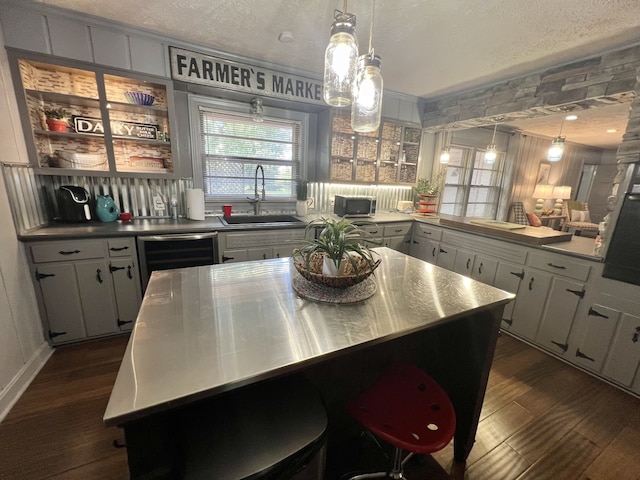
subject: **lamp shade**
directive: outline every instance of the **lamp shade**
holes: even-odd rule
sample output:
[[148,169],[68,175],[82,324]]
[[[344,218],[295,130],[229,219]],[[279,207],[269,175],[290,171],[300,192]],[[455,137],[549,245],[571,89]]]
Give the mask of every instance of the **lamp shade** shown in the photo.
[[559,199],[563,199],[563,200],[572,198],[571,197],[571,186],[556,186],[553,190],[553,198]]
[[554,198],[554,185],[538,184],[535,187],[532,197],[538,199],[549,199]]

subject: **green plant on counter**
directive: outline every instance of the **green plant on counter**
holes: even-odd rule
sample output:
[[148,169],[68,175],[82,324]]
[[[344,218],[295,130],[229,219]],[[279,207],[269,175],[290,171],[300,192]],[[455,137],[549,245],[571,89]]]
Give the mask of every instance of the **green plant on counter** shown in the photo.
[[63,120],[69,117],[71,115],[63,108],[54,108],[50,109],[44,109],[44,113],[47,119]]
[[442,186],[442,182],[446,173],[446,169],[442,169],[436,176],[431,179],[428,179],[424,177],[419,178],[415,187],[413,186],[414,194],[422,194],[433,195],[438,194]]
[[299,180],[296,186],[296,196],[297,200],[302,201],[306,201],[308,198],[308,182],[304,180]]
[[[364,261],[364,266],[369,269],[375,269],[376,263],[371,250],[362,244],[365,239],[369,242],[379,244],[364,230],[350,221],[345,219],[338,220],[321,218],[310,222],[306,228],[306,238],[312,237],[314,232],[320,228],[320,232],[317,238],[308,242],[305,246],[294,252],[294,257],[298,256],[302,259],[301,263],[309,270],[311,261],[316,254],[326,257],[332,261],[340,273],[343,262],[348,261],[357,276],[361,267],[358,257]],[[374,224],[371,222],[359,222],[363,225]]]

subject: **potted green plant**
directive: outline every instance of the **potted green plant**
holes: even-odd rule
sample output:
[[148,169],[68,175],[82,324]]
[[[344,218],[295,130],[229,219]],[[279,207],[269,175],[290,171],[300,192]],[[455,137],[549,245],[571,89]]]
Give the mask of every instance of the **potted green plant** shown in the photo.
[[69,113],[63,108],[52,108],[50,109],[44,109],[44,113],[46,117],[46,124],[50,131],[66,132],[67,128],[67,124]]
[[376,243],[365,230],[345,219],[338,220],[322,218],[309,223],[307,227],[307,236],[320,229],[320,232],[316,238],[308,242],[304,247],[294,250],[293,254],[295,267],[307,279],[330,286],[350,286],[363,280],[373,273],[379,264],[381,259],[376,259],[377,254],[364,245],[365,240],[372,243]]
[[299,180],[296,185],[296,214],[299,216],[303,216],[307,215],[308,205],[309,207],[308,190],[308,182],[305,180]]

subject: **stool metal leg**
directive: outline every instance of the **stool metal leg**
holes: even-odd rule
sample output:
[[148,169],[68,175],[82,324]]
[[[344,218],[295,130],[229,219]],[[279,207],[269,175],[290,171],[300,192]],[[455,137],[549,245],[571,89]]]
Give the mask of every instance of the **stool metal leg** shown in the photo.
[[[392,470],[389,472],[381,472],[362,474],[350,477],[348,480],[360,480],[376,478],[389,478],[395,480],[408,480],[403,474],[403,469],[402,467],[404,462],[402,457],[403,451],[399,448],[395,448],[394,460]],[[409,457],[412,455],[411,453]]]

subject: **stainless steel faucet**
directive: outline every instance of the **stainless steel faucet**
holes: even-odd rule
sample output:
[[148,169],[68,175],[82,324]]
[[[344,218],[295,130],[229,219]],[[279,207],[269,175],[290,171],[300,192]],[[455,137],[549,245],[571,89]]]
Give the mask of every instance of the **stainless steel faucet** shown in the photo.
[[[258,165],[255,172],[254,179],[254,199],[249,199],[249,203],[253,205],[255,215],[260,215],[260,202],[266,200],[265,185],[265,177],[264,170],[262,165]],[[262,179],[262,192],[260,197],[258,190],[258,173],[259,169],[261,171]]]

